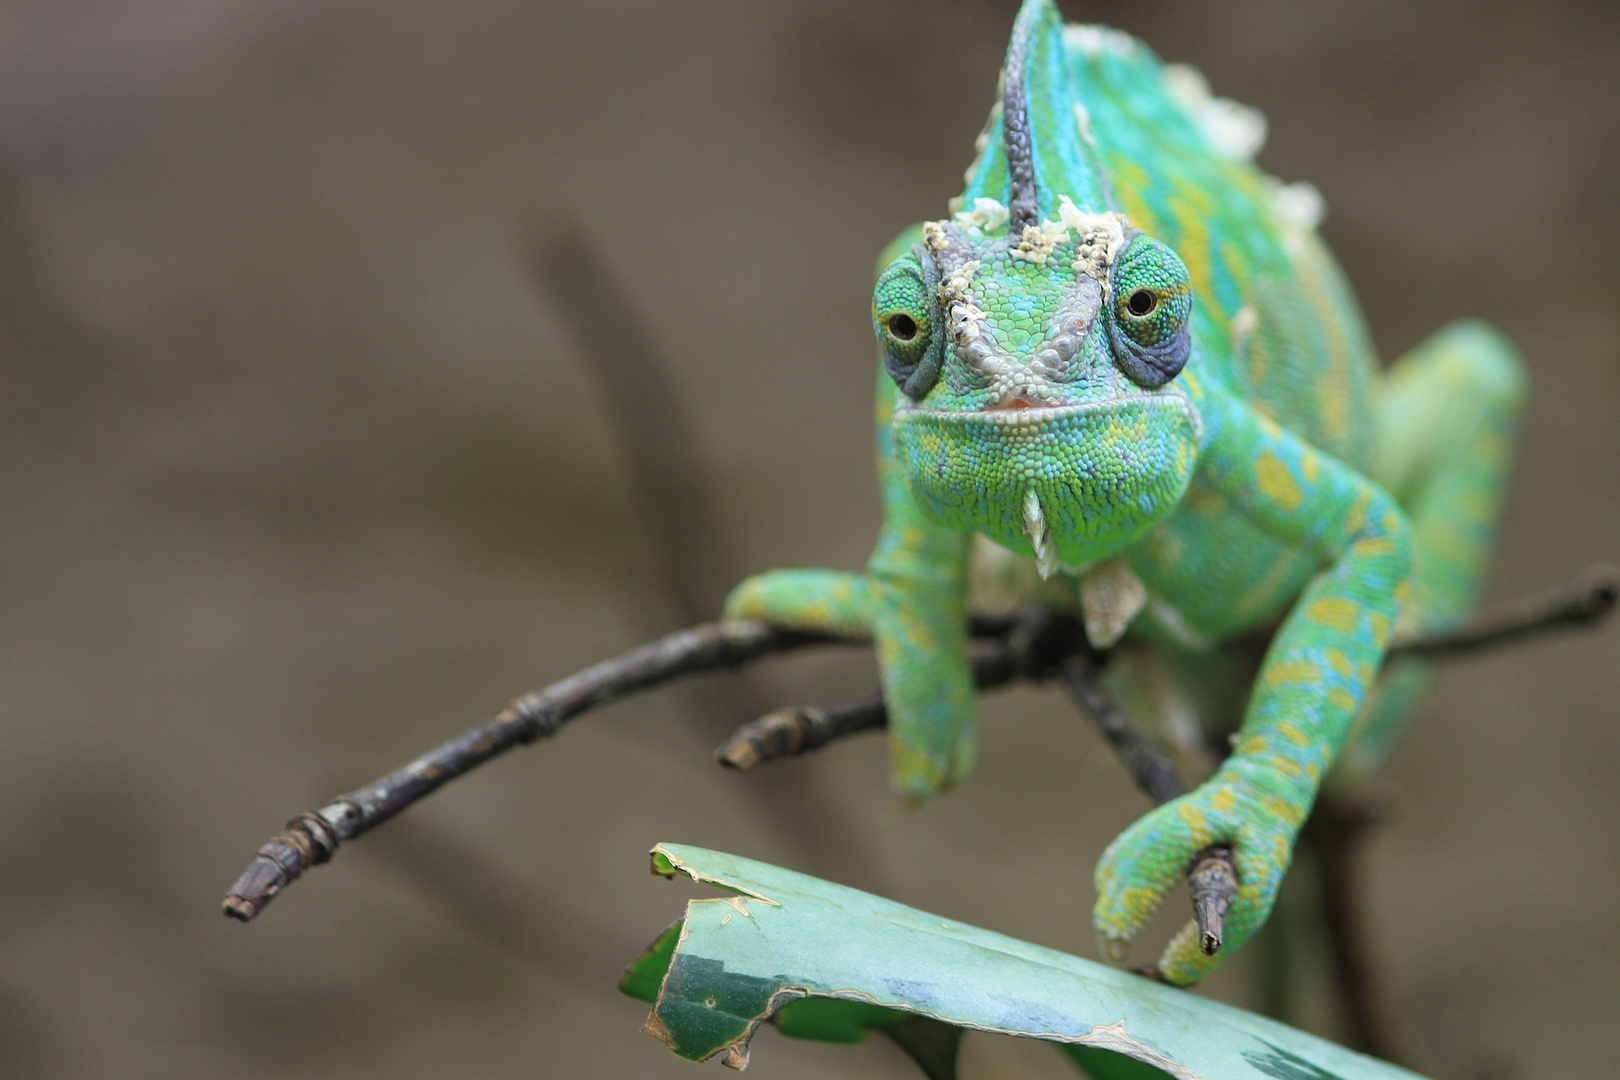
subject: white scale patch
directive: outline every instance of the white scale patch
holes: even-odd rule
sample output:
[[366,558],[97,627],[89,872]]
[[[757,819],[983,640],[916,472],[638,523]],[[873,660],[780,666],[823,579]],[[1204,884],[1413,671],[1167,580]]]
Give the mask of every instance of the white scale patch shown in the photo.
[[1094,59],[1104,55],[1129,56],[1137,50],[1139,44],[1131,36],[1114,28],[1091,24],[1069,24],[1064,27],[1063,40],[1066,47]]
[[1167,64],[1162,70],[1165,87],[1170,96],[1179,104],[1198,128],[1213,151],[1223,156],[1237,160],[1251,160],[1264,144],[1267,133],[1267,121],[1260,111],[1229,99],[1214,97],[1204,76],[1196,68],[1182,64]]
[[1274,183],[1270,190],[1271,203],[1274,214],[1285,228],[1308,232],[1317,228],[1326,217],[1325,199],[1313,184],[1302,181],[1289,184]]
[[1026,225],[1018,245],[1008,253],[1012,258],[1044,266],[1056,244],[1067,241],[1068,237],[1068,229],[1065,224],[1048,220],[1036,225]]
[[1106,282],[1108,271],[1124,242],[1124,230],[1129,224],[1128,218],[1112,211],[1096,214],[1089,214],[1079,209],[1068,196],[1060,197],[1059,215],[1064,225],[1075,232],[1080,239],[1072,269],[1086,274],[1101,282]]
[[993,198],[980,197],[975,199],[973,210],[959,211],[954,214],[955,220],[973,234],[977,235],[998,230],[1009,221],[1010,213],[1008,208]]

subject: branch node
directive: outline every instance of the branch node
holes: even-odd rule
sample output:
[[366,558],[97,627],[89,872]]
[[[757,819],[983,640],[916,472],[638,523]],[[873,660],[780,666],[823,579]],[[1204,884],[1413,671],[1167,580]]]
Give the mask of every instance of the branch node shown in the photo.
[[747,771],[764,761],[784,756],[796,756],[821,743],[814,738],[817,728],[825,728],[827,723],[825,713],[811,705],[779,709],[741,727],[715,751],[716,761],[739,771]]
[[523,726],[516,739],[519,744],[527,745],[556,734],[564,721],[557,710],[550,708],[541,691],[520,696],[493,719],[498,722],[520,721]]

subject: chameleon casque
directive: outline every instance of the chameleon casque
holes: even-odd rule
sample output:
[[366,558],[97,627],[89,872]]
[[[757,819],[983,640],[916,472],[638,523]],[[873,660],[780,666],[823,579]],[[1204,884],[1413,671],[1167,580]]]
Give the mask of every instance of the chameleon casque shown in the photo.
[[[974,692],[965,648],[970,579],[996,582],[1023,601],[1079,608],[1094,645],[1125,644],[1162,658],[1158,671],[1198,688],[1234,671],[1232,751],[1199,788],[1146,814],[1108,846],[1096,870],[1095,927],[1116,960],[1205,846],[1232,844],[1240,884],[1220,954],[1204,956],[1191,923],[1169,943],[1158,967],[1171,983],[1194,984],[1263,925],[1321,783],[1352,782],[1380,760],[1427,674],[1417,660],[1380,668],[1392,635],[1448,629],[1466,617],[1482,581],[1511,461],[1525,377],[1513,346],[1480,322],[1456,322],[1381,371],[1351,289],[1315,230],[1320,204],[1308,185],[1283,186],[1250,163],[1263,123],[1243,107],[1211,97],[1194,71],[1161,63],[1145,45],[1113,29],[1064,25],[1051,0],[1026,0],[1015,21],[997,100],[951,217],[910,228],[883,254],[871,312],[882,359],[877,396],[877,442],[885,521],[866,573],[778,570],[745,580],[727,600],[727,616],[873,638],[888,704],[892,785],[906,801],[922,801],[965,777],[975,762]],[[1233,645],[1273,630],[1258,670]]]

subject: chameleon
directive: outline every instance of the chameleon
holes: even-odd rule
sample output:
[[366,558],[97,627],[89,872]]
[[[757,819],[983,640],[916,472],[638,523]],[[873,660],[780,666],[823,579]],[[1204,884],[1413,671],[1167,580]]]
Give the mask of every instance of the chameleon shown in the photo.
[[[1482,321],[1456,321],[1382,369],[1351,288],[1317,231],[1322,201],[1310,185],[1280,183],[1253,164],[1265,123],[1255,111],[1214,96],[1194,69],[1162,63],[1146,45],[1116,29],[1064,23],[1052,0],[1025,0],[1017,14],[991,114],[949,216],[908,228],[881,255],[871,311],[880,356],[875,422],[884,523],[865,571],[775,570],[746,579],[726,599],[725,616],[873,640],[888,708],[891,787],[906,803],[920,803],[966,778],[976,759],[976,719],[965,632],[973,583],[988,574],[1022,601],[1078,611],[1093,645],[1143,647],[1195,683],[1238,671],[1230,752],[1199,787],[1143,815],[1104,850],[1095,871],[1094,923],[1104,952],[1116,961],[1205,847],[1229,844],[1239,879],[1221,950],[1205,956],[1192,922],[1173,937],[1157,963],[1163,979],[1193,986],[1265,924],[1298,836],[1324,782],[1354,783],[1382,760],[1431,673],[1419,659],[1383,663],[1393,637],[1451,629],[1466,618],[1480,591],[1512,463],[1527,376],[1514,345]],[[1271,633],[1259,665],[1240,663],[1236,643]]]

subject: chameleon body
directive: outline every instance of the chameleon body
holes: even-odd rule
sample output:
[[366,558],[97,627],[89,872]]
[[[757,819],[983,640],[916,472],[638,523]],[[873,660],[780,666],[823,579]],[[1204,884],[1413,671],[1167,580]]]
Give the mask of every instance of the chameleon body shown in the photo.
[[1281,185],[1249,162],[1264,122],[1243,107],[1211,97],[1194,71],[1162,64],[1145,45],[1113,29],[1064,25],[1050,0],[1027,0],[1017,17],[997,100],[953,216],[909,229],[883,255],[872,311],[881,354],[876,423],[885,523],[865,574],[779,570],[744,581],[727,600],[727,615],[873,637],[888,703],[893,787],[916,802],[964,778],[975,760],[974,702],[964,634],[974,544],[1033,600],[1080,607],[1094,643],[1137,642],[1194,671],[1225,665],[1224,644],[1274,629],[1265,657],[1239,694],[1232,751],[1199,788],[1141,817],[1104,852],[1096,871],[1095,927],[1116,958],[1206,845],[1232,844],[1240,883],[1219,955],[1203,956],[1191,924],[1168,945],[1159,969],[1172,983],[1193,984],[1262,926],[1290,860],[1295,837],[1330,769],[1352,780],[1381,758],[1426,673],[1413,664],[1380,673],[1392,634],[1451,627],[1465,617],[1481,582],[1508,472],[1524,380],[1513,346],[1483,323],[1456,323],[1381,372],[1352,293],[1316,231],[1314,188]]

